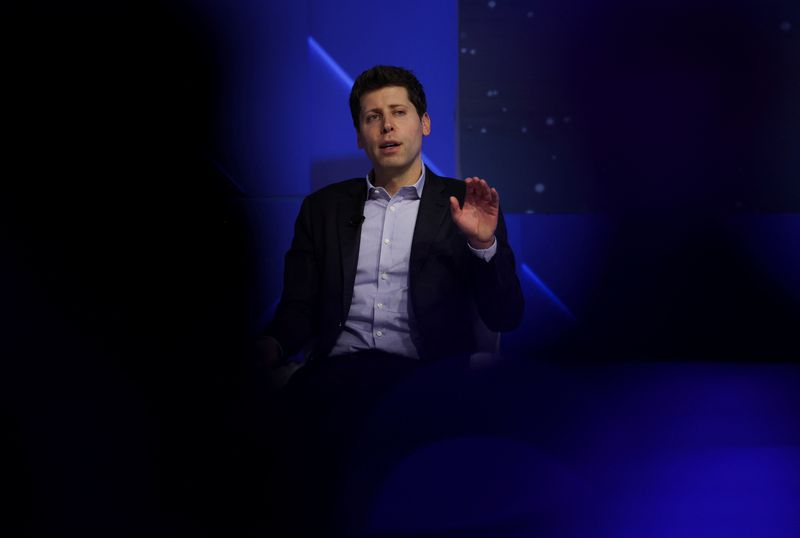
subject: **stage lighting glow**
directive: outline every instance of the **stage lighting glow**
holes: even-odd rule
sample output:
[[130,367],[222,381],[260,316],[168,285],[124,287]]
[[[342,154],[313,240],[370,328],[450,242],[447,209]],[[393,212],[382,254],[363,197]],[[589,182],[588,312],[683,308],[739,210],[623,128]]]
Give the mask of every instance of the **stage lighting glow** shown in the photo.
[[530,280],[571,320],[576,321],[576,318],[570,310],[547,286],[532,270],[527,264],[522,263],[521,266],[523,274]]

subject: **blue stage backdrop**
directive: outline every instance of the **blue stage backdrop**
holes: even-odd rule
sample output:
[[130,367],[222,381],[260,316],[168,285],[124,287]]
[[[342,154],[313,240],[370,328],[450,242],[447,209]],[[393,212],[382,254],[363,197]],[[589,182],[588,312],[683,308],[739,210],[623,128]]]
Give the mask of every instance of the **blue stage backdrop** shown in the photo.
[[336,2],[310,1],[277,3],[247,0],[233,3],[206,1],[192,8],[200,12],[215,43],[222,78],[217,104],[217,162],[248,197],[298,197],[331,182],[366,174],[370,165],[357,147],[354,129],[349,115],[348,100],[351,82],[360,72],[378,63],[407,66],[424,82],[433,121],[433,135],[426,140],[425,151],[429,163],[447,175],[455,174],[455,122],[458,60],[457,51],[457,2],[405,2],[399,11],[392,4],[353,0]]

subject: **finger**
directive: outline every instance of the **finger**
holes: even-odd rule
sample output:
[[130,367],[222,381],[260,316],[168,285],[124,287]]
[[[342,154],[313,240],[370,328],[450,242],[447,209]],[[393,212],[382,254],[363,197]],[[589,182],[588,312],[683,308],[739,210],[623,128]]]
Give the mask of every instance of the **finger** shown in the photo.
[[481,181],[482,183],[484,198],[487,200],[491,200],[491,193],[492,189],[486,181],[482,179]]
[[449,198],[451,214],[454,220],[458,218],[461,214],[462,210],[456,197],[452,196]]
[[471,198],[475,196],[476,192],[476,178],[469,177],[466,181],[466,196]]
[[491,204],[496,207],[499,207],[499,194],[495,188],[491,188]]

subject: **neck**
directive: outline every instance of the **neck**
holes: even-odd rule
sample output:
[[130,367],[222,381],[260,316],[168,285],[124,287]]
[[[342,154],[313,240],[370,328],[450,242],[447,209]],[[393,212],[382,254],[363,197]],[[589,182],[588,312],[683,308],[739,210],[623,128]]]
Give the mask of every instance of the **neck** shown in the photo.
[[392,196],[403,186],[414,185],[419,179],[422,172],[422,164],[420,159],[405,170],[388,169],[383,169],[373,168],[373,184],[377,187],[382,187]]

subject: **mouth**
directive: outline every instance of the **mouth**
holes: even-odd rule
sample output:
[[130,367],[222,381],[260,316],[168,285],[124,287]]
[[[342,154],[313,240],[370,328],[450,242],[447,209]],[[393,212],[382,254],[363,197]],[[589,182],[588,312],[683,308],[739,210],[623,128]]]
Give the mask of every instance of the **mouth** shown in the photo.
[[390,151],[394,148],[398,148],[401,144],[401,143],[394,141],[389,141],[383,143],[379,145],[379,148],[384,151]]

